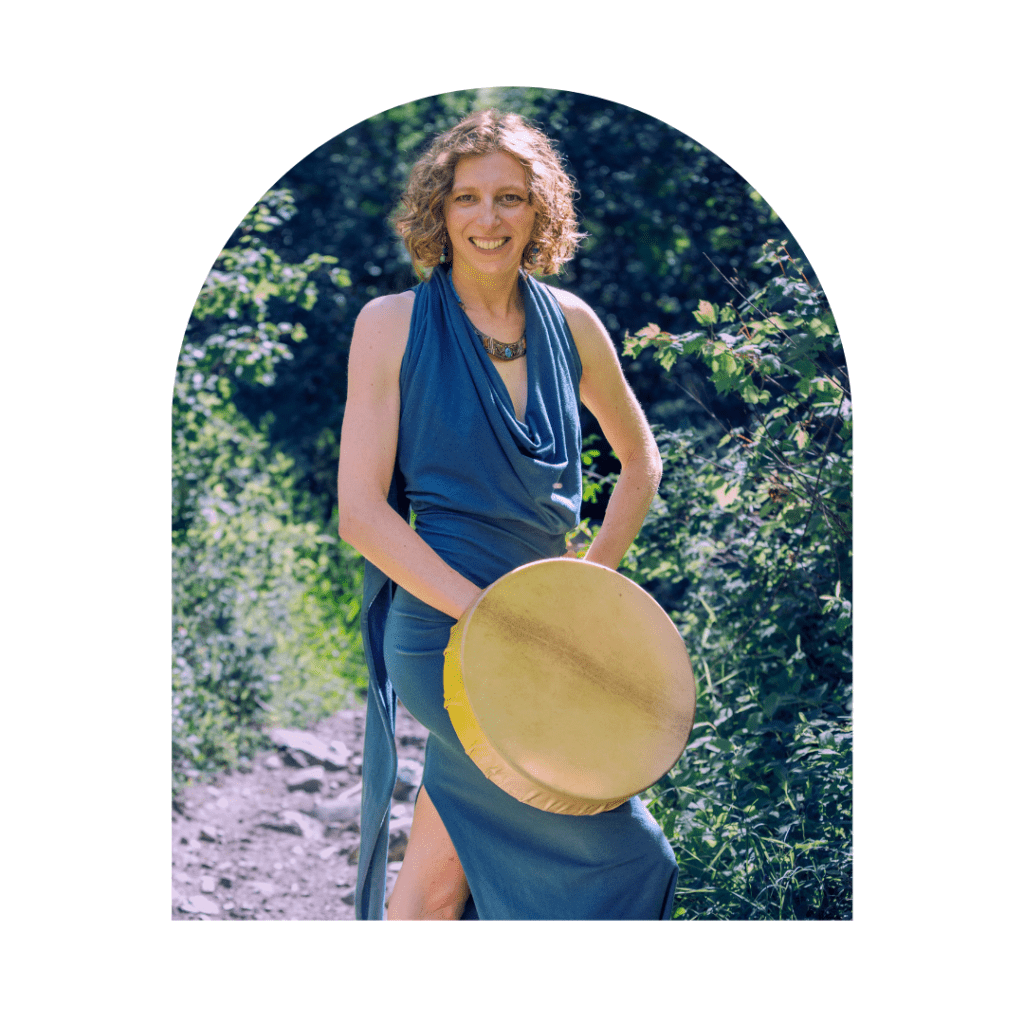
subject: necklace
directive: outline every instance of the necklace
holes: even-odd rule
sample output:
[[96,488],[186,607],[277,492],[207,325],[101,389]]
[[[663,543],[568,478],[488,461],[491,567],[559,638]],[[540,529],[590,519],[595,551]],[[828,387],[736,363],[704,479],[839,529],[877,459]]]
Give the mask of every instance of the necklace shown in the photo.
[[501,342],[494,338],[483,334],[473,323],[465,313],[465,309],[460,300],[459,305],[465,315],[470,327],[477,336],[485,349],[492,356],[507,362],[520,358],[526,354],[526,339],[525,332],[516,344],[511,345]]
[[511,345],[501,342],[494,338],[484,334],[473,323],[466,312],[464,304],[452,285],[452,289],[459,306],[466,318],[467,322],[485,349],[491,356],[504,361],[510,361],[520,358],[526,354],[526,338],[525,331],[519,341]]

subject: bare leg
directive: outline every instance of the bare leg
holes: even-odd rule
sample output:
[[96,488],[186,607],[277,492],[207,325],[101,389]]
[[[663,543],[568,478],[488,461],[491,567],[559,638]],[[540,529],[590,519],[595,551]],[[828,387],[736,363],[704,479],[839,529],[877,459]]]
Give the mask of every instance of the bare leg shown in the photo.
[[456,851],[440,818],[425,788],[421,787],[415,806],[406,854],[387,905],[387,920],[460,920],[469,894],[469,888]]

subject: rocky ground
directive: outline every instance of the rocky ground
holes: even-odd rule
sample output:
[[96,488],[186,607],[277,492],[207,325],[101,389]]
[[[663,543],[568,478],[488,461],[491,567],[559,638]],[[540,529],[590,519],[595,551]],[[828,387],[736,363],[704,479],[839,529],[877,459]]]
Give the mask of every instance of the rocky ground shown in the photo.
[[[358,851],[364,708],[344,710],[307,731],[278,729],[269,734],[276,751],[261,754],[248,770],[224,774],[211,783],[191,786],[172,804],[172,919],[184,920],[352,920]],[[389,892],[404,855],[414,796],[420,781],[427,732],[399,706],[397,725],[399,776],[393,805],[388,874]]]

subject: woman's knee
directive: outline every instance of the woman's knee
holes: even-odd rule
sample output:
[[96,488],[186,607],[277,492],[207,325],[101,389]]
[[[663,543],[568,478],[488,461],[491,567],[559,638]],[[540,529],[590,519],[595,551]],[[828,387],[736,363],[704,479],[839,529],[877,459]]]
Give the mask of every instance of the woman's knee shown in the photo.
[[416,804],[406,854],[388,906],[388,919],[422,919],[443,920],[460,918],[469,894],[468,884],[456,851],[438,813],[425,789],[421,788]]

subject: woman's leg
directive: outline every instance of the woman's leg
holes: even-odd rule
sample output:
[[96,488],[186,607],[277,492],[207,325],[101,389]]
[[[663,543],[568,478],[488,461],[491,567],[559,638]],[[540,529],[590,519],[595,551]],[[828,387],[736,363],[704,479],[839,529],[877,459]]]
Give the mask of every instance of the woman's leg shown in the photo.
[[457,920],[461,918],[469,893],[467,881],[455,849],[425,787],[421,787],[416,801],[406,854],[387,905],[387,920]]

